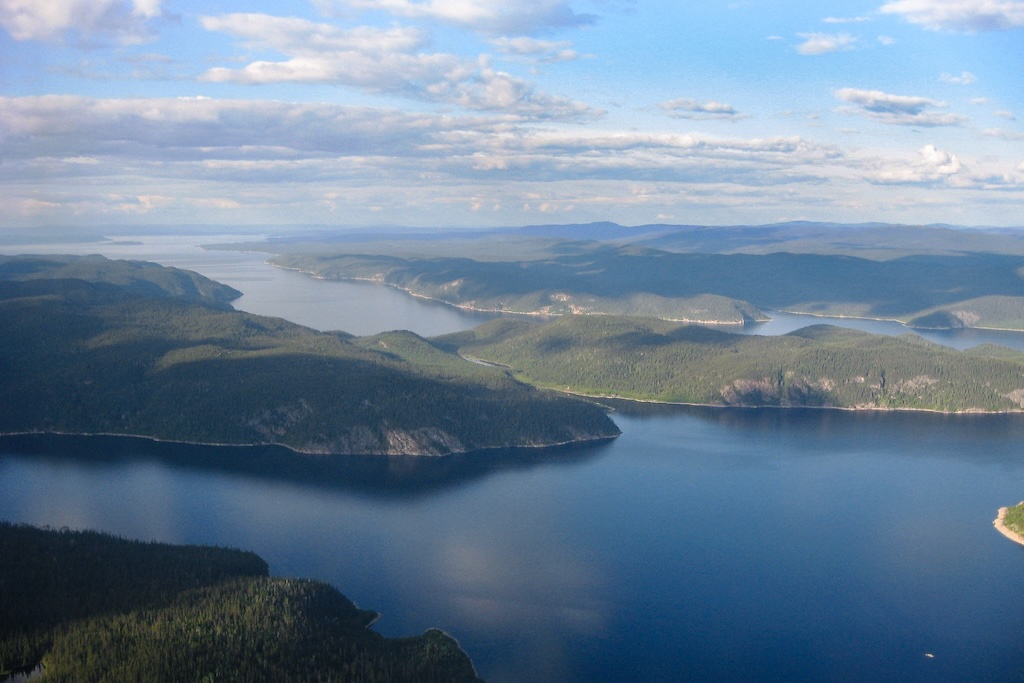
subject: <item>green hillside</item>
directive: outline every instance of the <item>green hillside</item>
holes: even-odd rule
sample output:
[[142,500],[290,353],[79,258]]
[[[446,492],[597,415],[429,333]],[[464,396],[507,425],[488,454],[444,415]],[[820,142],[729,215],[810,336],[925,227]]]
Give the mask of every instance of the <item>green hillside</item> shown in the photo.
[[1024,408],[1024,354],[990,346],[965,353],[936,345],[911,335],[895,338],[821,325],[774,337],[739,335],[693,326],[680,326],[661,321],[611,317],[570,316],[545,324],[500,320],[437,340],[469,356],[511,367],[523,381],[576,393],[657,401],[740,406],[799,406],[956,411],[1014,411]]
[[360,609],[329,585],[313,581],[267,577],[267,563],[252,553],[229,549],[127,541],[99,533],[44,530],[0,523],[0,675],[43,665],[46,682],[185,681],[268,682],[289,681],[397,681],[430,683],[478,681],[470,661],[453,639],[434,629],[414,638],[386,639],[367,628],[377,615]]
[[[277,444],[308,453],[442,454],[500,447],[538,446],[616,436],[618,430],[599,407],[525,386],[496,369],[479,366],[433,348],[428,342],[411,334],[402,336],[402,353],[389,349],[386,337],[358,340],[342,333],[322,333],[281,320],[237,312],[220,303],[191,297],[149,296],[134,285],[111,285],[116,276],[108,272],[101,282],[76,279],[0,280],[0,432],[47,432],[129,434],[176,441],[225,444]],[[108,271],[135,267],[124,262],[108,261]]]

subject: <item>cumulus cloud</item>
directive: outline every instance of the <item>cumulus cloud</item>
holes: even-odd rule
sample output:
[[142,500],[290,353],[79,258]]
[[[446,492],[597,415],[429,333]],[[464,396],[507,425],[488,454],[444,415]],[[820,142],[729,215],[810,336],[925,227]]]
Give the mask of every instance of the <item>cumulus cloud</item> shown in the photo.
[[385,11],[399,17],[418,19],[429,19],[463,26],[488,35],[529,35],[554,29],[586,26],[594,21],[593,15],[577,14],[566,0],[469,0],[320,0],[321,7],[379,11]]
[[994,112],[994,115],[1011,121],[1016,121],[1016,116],[1012,111],[1006,110],[998,110]]
[[893,0],[883,5],[879,11],[884,14],[900,15],[909,22],[920,25],[932,30],[946,30],[968,32],[1003,30],[1024,27],[1024,0]]
[[737,120],[749,116],[738,113],[732,105],[715,101],[699,102],[695,100],[686,98],[677,98],[660,104],[659,107],[673,117],[677,118],[703,120],[714,119]]
[[356,87],[369,91],[457,105],[476,110],[494,110],[535,119],[580,120],[596,118],[602,113],[568,98],[534,91],[532,84],[506,73],[493,69],[486,60],[476,63],[468,62],[450,54],[421,52],[427,41],[421,30],[406,27],[380,28],[366,26],[348,29],[298,18],[284,18],[261,14],[233,14],[200,19],[206,30],[227,32],[245,40],[249,46],[274,49],[288,57],[280,61],[256,60],[241,68],[214,67],[200,76],[201,80],[250,84],[282,83],[326,83]]
[[858,114],[883,123],[898,125],[906,125],[927,127],[964,125],[966,118],[950,112],[935,111],[948,107],[946,103],[923,97],[897,95],[875,90],[863,90],[851,88],[844,88],[835,93],[837,98],[854,106],[839,109],[845,113]]
[[77,36],[81,41],[110,40],[124,44],[140,43],[151,38],[146,21],[161,16],[161,0],[0,0],[0,23],[14,39],[21,41],[28,40],[59,41],[69,35]]
[[942,73],[940,76],[940,80],[947,83],[958,85],[969,85],[977,81],[976,75],[966,71],[964,71],[958,76],[946,73]]
[[805,40],[796,49],[800,54],[811,55],[817,55],[852,49],[858,39],[848,34],[801,33],[797,35]]
[[930,144],[918,149],[918,160],[910,164],[901,161],[893,162],[886,166],[875,171],[870,178],[874,182],[885,184],[946,184],[954,186],[970,184],[970,180],[961,176],[966,175],[966,169],[956,155],[950,154]]

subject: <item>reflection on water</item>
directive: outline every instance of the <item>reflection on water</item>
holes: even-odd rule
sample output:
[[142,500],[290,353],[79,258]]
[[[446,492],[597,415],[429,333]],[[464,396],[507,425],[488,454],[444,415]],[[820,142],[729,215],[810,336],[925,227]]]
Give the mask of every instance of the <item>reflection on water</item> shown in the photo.
[[635,406],[614,413],[624,435],[609,444],[548,452],[495,452],[450,459],[330,458],[299,456],[281,450],[179,446],[119,438],[13,437],[0,441],[0,517],[17,522],[103,529],[126,537],[249,548],[268,560],[273,574],[326,579],[361,605],[384,614],[376,628],[387,636],[408,635],[436,625],[456,636],[491,683],[716,680],[1013,680],[1024,668],[1024,648],[1019,639],[1024,587],[1012,567],[1024,559],[1024,550],[991,530],[996,507],[1019,500],[1024,490],[1023,416],[950,416],[829,411],[725,410],[661,406]]
[[499,472],[522,470],[538,467],[581,464],[608,449],[608,442],[571,444],[549,448],[499,449],[441,457],[336,455],[326,456],[299,454],[282,447],[266,446],[211,446],[169,443],[140,438],[109,436],[76,436],[51,434],[0,435],[0,452],[42,457],[52,462],[88,462],[99,465],[115,466],[142,461],[158,462],[165,466],[192,471],[206,471],[350,492],[372,497],[412,497],[438,493]]

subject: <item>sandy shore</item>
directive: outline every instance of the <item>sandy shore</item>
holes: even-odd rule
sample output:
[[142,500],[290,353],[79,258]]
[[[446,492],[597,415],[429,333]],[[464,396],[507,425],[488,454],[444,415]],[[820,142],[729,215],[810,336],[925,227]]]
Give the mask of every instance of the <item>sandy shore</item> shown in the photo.
[[997,518],[993,522],[994,527],[1003,535],[1013,541],[1024,546],[1024,536],[1013,531],[1006,527],[1003,521],[1009,508],[1003,507],[998,510]]

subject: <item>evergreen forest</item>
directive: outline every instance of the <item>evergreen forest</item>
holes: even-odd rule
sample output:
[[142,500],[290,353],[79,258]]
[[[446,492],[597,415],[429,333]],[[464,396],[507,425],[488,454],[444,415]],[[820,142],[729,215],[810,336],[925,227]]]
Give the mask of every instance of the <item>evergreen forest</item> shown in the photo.
[[478,681],[471,661],[452,638],[434,629],[414,638],[386,639],[368,628],[377,614],[360,609],[331,586],[317,581],[269,577],[266,563],[252,552],[212,547],[171,545],[130,541],[95,532],[42,529],[0,521],[0,676],[42,669],[41,682],[208,681],[248,683],[296,681],[455,683]]

